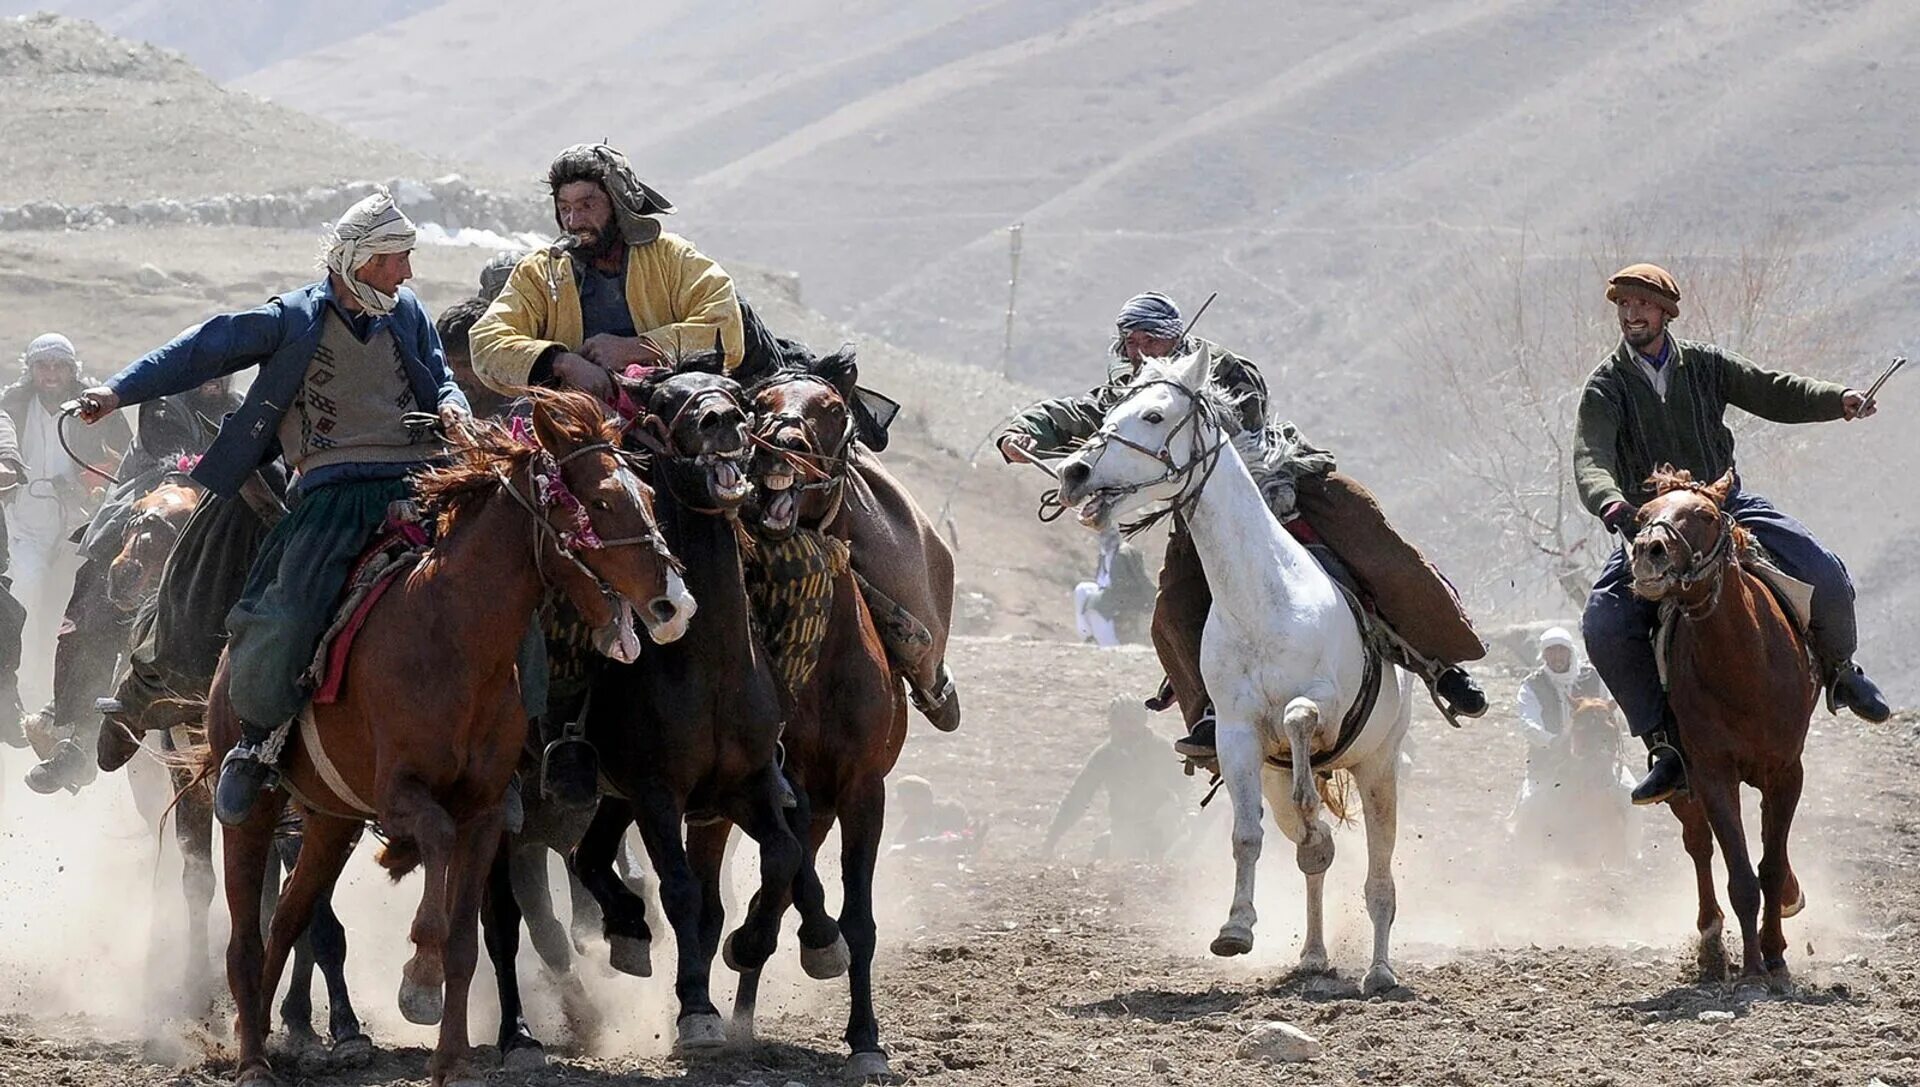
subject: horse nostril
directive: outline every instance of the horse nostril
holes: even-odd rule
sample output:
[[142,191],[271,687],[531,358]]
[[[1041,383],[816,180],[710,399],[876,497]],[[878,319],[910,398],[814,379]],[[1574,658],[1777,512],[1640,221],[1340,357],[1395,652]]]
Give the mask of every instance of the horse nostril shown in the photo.
[[1064,486],[1070,491],[1086,484],[1090,477],[1091,471],[1087,464],[1076,462],[1068,465],[1061,471],[1060,478]]
[[668,598],[663,596],[656,598],[648,604],[648,612],[656,622],[663,624],[670,622],[678,616],[678,606]]

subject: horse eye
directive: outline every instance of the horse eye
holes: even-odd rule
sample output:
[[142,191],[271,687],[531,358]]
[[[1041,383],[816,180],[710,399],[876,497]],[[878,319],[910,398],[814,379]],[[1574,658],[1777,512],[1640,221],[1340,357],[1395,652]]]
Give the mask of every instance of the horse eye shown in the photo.
[[609,511],[612,507],[605,499],[595,498],[590,501],[593,508],[604,511]]
[[1143,417],[1146,422],[1150,424],[1158,424],[1164,421],[1164,415],[1157,411],[1148,411]]

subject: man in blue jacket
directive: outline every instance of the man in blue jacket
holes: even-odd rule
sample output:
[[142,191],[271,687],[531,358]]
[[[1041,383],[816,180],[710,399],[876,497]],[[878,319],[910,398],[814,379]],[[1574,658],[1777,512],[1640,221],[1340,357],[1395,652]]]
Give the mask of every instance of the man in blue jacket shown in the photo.
[[327,235],[326,277],[245,312],[215,316],[134,363],[80,398],[79,413],[90,424],[125,406],[184,391],[213,378],[256,366],[259,370],[240,409],[228,418],[192,475],[211,491],[231,498],[255,469],[280,454],[297,474],[289,513],[266,539],[238,603],[228,615],[231,701],[244,737],[224,760],[215,792],[215,815],[228,826],[242,822],[275,772],[264,752],[273,733],[298,715],[308,695],[300,680],[331,618],[353,562],[383,521],[390,503],[409,494],[409,474],[442,451],[438,442],[405,425],[407,412],[428,411],[450,426],[470,412],[447,368],[438,336],[415,295],[405,288],[416,231],[383,190],[353,205]]

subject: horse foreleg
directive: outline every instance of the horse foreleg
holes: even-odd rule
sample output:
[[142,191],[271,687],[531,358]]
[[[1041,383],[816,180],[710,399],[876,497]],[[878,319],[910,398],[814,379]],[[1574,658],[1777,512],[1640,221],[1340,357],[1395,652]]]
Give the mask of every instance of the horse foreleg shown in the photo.
[[710,998],[710,962],[700,948],[702,895],[681,839],[683,814],[678,801],[663,789],[655,789],[638,798],[639,826],[658,878],[662,906],[673,929],[677,951],[676,994],[679,1004],[674,1051],[684,1053],[717,1049],[726,1044],[726,1028]]
[[351,1002],[345,975],[347,952],[346,932],[332,906],[330,890],[317,898],[307,932],[315,963],[326,983],[329,1012],[329,1036],[332,1043],[330,1058],[334,1067],[359,1067],[371,1061],[373,1054],[373,1042],[364,1032]]
[[1222,717],[1217,724],[1216,751],[1221,774],[1233,808],[1232,848],[1235,864],[1235,886],[1228,919],[1210,946],[1212,953],[1221,957],[1250,953],[1257,916],[1253,900],[1256,868],[1263,841],[1261,787],[1263,744],[1252,722],[1243,717],[1229,719]]
[[481,902],[500,847],[504,825],[504,804],[496,803],[490,808],[470,815],[458,825],[453,846],[448,857],[444,957],[444,997],[437,1044],[429,1064],[432,1087],[446,1087],[449,1083],[481,1085],[485,1081],[466,1075],[470,1046],[468,1011],[472,979],[477,964],[479,945],[478,925]]
[[1695,797],[1674,797],[1668,805],[1681,824],[1683,844],[1694,865],[1698,904],[1695,929],[1698,935],[1697,962],[1701,980],[1710,983],[1724,980],[1727,968],[1723,929],[1724,916],[1718,904],[1713,877],[1713,832],[1704,809]]
[[634,809],[627,801],[611,797],[600,798],[594,818],[568,857],[568,870],[594,898],[601,911],[603,932],[609,944],[610,963],[616,971],[639,977],[652,976],[650,931],[646,921],[645,902],[620,880],[614,870],[615,858],[626,830],[635,820]]
[[[851,1053],[845,1072],[848,1079],[858,1081],[889,1075],[888,1055],[880,1043],[877,1018],[873,1008],[872,967],[877,941],[873,899],[875,871],[884,828],[885,782],[879,776],[852,787],[838,805],[841,839],[843,906],[839,923],[850,950],[849,982],[850,1000],[848,1024],[844,1036]],[[815,850],[824,832],[815,838]]]
[[[735,970],[760,968],[770,958],[776,946],[781,919],[793,897],[796,880],[803,866],[803,849],[778,800],[777,769],[770,761],[743,790],[745,795],[735,811],[737,822],[759,847],[761,880],[739,928],[728,938],[727,963]],[[712,861],[716,873],[724,853],[724,835],[717,842]],[[826,942],[830,950],[838,939],[838,926],[828,919],[832,931]],[[718,879],[712,885],[714,907],[718,908]],[[806,799],[800,798],[801,814],[805,814]],[[661,873],[663,898],[665,893],[665,873]]]
[[1798,899],[1798,887],[1788,887],[1791,874],[1788,858],[1788,835],[1801,793],[1804,775],[1801,764],[1797,760],[1771,780],[1762,794],[1761,812],[1762,828],[1762,857],[1759,867],[1759,876],[1764,897],[1764,917],[1761,934],[1761,947],[1765,967],[1775,987],[1785,987],[1790,977],[1784,955],[1787,944],[1781,922],[1786,908]]
[[446,948],[448,933],[449,869],[459,830],[449,814],[431,794],[423,783],[410,777],[400,777],[392,783],[387,800],[380,805],[382,821],[396,843],[409,840],[418,852],[422,877],[422,893],[409,934],[416,951],[404,965],[397,1000],[400,1011],[411,1024],[434,1025],[441,1021],[444,1001]]
[[[512,899],[544,968],[546,976],[559,992],[564,1016],[573,1039],[583,1049],[592,1049],[598,1042],[601,1018],[574,971],[573,942],[557,915],[549,880],[548,864],[549,848],[546,844],[516,840],[510,842],[507,857]],[[591,895],[568,873],[576,917],[592,906]],[[598,922],[597,907],[589,911]]]
[[517,960],[521,915],[511,871],[514,848],[503,840],[491,861],[480,918],[484,942],[494,973],[500,1012],[497,1046],[503,1066],[514,1072],[545,1067],[544,1049],[525,1023],[517,974]]
[[1396,888],[1392,872],[1392,862],[1397,836],[1397,773],[1400,756],[1396,745],[1373,760],[1356,766],[1351,771],[1361,799],[1366,827],[1368,871],[1364,886],[1364,896],[1374,935],[1372,962],[1363,983],[1363,992],[1370,994],[1391,990],[1399,984],[1389,961],[1390,934],[1397,908]]
[[1331,829],[1320,817],[1320,794],[1311,765],[1313,743],[1321,727],[1323,716],[1319,705],[1310,698],[1298,697],[1289,702],[1282,715],[1282,731],[1289,745],[1291,762],[1291,800],[1305,829],[1303,838],[1296,844],[1296,860],[1301,871],[1309,877],[1323,874],[1331,867],[1335,850]]
[[1763,957],[1759,946],[1758,923],[1762,897],[1760,883],[1752,865],[1744,833],[1737,780],[1725,784],[1703,781],[1704,775],[1696,773],[1694,788],[1720,847],[1727,870],[1729,902],[1741,926],[1743,949],[1743,978],[1764,977]]
[[[186,966],[185,977],[187,1005],[193,1015],[205,1015],[213,997],[210,965],[208,920],[211,904],[216,892],[216,881],[212,856],[212,819],[210,797],[205,787],[197,785],[182,795],[174,810],[175,837],[182,856],[182,885],[187,921]],[[185,785],[184,774],[175,774],[177,787]]]
[[246,823],[224,830],[222,845],[226,897],[231,923],[226,959],[228,985],[236,1007],[235,1033],[240,1047],[235,1079],[239,1084],[274,1081],[264,1050],[268,1002],[273,990],[262,990],[263,937],[261,928],[263,888],[267,882],[267,869],[273,846],[273,833],[283,801],[277,792],[263,796]]
[[837,920],[827,912],[823,887],[816,868],[816,855],[832,825],[832,817],[816,814],[805,788],[799,787],[798,807],[789,814],[788,823],[801,846],[798,870],[792,883],[792,902],[802,918],[798,932],[803,970],[811,978],[822,980],[838,977],[845,973],[849,963],[850,951]]

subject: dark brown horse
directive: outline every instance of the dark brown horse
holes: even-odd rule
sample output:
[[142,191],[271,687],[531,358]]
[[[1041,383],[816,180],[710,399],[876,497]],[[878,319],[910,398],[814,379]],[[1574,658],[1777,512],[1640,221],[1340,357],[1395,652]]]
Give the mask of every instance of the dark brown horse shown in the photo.
[[107,589],[110,602],[124,612],[132,612],[155,594],[168,556],[202,497],[202,490],[189,482],[168,480],[134,502],[121,547],[108,569]]
[[[702,603],[685,639],[628,665],[604,667],[592,690],[586,733],[599,752],[602,777],[613,787],[572,857],[572,870],[600,903],[614,968],[643,977],[650,973],[651,936],[642,899],[617,878],[612,864],[625,827],[636,822],[655,869],[661,904],[674,931],[677,954],[676,993],[680,1005],[674,1044],[683,1053],[720,1047],[727,1033],[710,997],[710,970],[721,939],[720,856],[689,855],[682,824],[726,820],[740,825],[760,846],[762,888],[790,887],[808,860],[779,803],[783,788],[776,760],[783,710],[765,652],[753,632],[736,514],[752,488],[747,475],[749,422],[737,383],[711,373],[683,372],[654,378],[626,390],[641,410],[629,432],[651,448],[662,528],[673,550],[687,559],[687,584]],[[729,943],[741,960],[757,966],[773,952],[784,907],[777,893],[762,895]],[[838,928],[821,906],[802,918],[801,944],[846,966]]]
[[[1671,801],[1697,872],[1701,969],[1709,978],[1725,974],[1721,913],[1712,883],[1713,841],[1718,839],[1729,872],[1728,895],[1743,932],[1743,978],[1769,980],[1778,988],[1789,981],[1781,920],[1801,910],[1805,900],[1788,860],[1788,834],[1803,784],[1802,752],[1816,698],[1816,677],[1804,637],[1773,593],[1748,567],[1749,538],[1723,509],[1734,484],[1731,471],[1711,485],[1693,480],[1688,472],[1664,468],[1651,478],[1658,495],[1641,509],[1632,549],[1633,592],[1673,611],[1674,625],[1668,657],[1670,698],[1687,764],[1691,794]],[[1743,783],[1761,791],[1762,853],[1757,874],[1751,862],[1742,823],[1740,789]]]
[[[225,837],[227,895],[232,921],[227,973],[237,1009],[241,1083],[273,1080],[263,1049],[268,998],[316,899],[335,883],[364,821],[377,818],[391,840],[380,861],[397,877],[419,865],[425,869],[423,893],[410,934],[417,951],[403,968],[399,1007],[410,1021],[441,1026],[430,1068],[434,1085],[468,1081],[467,999],[477,955],[477,919],[485,880],[501,839],[505,793],[522,749],[527,723],[514,670],[517,651],[544,594],[560,591],[602,635],[601,651],[629,658],[641,649],[631,626],[633,601],[656,641],[679,636],[692,609],[654,519],[650,491],[629,467],[598,402],[579,394],[533,392],[533,445],[494,423],[479,422],[454,440],[454,463],[422,476],[420,497],[439,522],[440,540],[420,565],[373,604],[346,668],[344,692],[336,703],[312,706],[288,744],[281,784],[306,814],[305,844],[262,949],[258,910],[269,844],[284,798],[278,791]],[[209,727],[216,759],[237,740],[224,657],[211,691]]]
[[[889,1074],[872,1003],[872,965],[876,941],[872,888],[885,815],[885,780],[905,743],[907,702],[847,560],[848,527],[841,516],[853,439],[847,405],[858,376],[852,354],[847,351],[818,360],[808,369],[777,374],[757,385],[752,403],[761,453],[754,468],[759,494],[748,518],[757,541],[756,576],[773,578],[770,596],[793,592],[778,564],[783,555],[826,555],[831,598],[821,603],[826,621],[819,644],[775,638],[776,665],[787,711],[786,771],[802,801],[792,816],[812,856],[838,820],[841,830],[843,904],[838,923],[849,949],[850,1011],[845,1037],[851,1051],[847,1074],[856,1079]],[[761,968],[743,969],[734,1011],[735,1041],[751,1036]],[[710,856],[724,849],[727,827],[699,828],[690,834],[690,848]],[[790,893],[804,904],[824,898],[810,863]],[[729,965],[744,967],[730,945]]]

